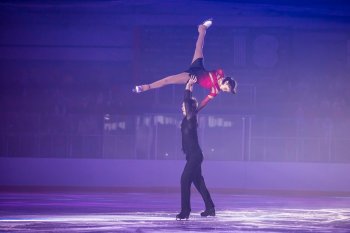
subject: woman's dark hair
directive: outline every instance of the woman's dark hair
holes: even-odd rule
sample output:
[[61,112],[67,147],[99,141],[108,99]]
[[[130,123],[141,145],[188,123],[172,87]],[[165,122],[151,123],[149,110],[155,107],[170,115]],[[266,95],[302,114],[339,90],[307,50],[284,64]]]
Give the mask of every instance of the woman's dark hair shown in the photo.
[[223,83],[228,82],[228,83],[231,88],[231,93],[235,94],[236,93],[236,89],[237,83],[235,80],[230,77],[225,77],[222,82]]

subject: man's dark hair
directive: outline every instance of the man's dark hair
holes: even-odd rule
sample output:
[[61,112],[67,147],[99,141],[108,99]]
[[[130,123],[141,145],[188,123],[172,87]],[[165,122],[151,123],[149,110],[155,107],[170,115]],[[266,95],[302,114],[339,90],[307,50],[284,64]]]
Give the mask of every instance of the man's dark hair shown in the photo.
[[235,94],[236,93],[236,89],[237,83],[235,80],[230,77],[225,77],[222,82],[223,83],[228,82],[228,83],[231,88],[231,93]]

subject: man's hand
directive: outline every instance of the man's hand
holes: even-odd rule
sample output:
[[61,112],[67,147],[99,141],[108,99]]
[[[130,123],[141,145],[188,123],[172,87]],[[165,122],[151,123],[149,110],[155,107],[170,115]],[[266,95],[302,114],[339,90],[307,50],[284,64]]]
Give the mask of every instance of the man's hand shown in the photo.
[[188,80],[188,84],[191,85],[195,84],[197,81],[197,77],[194,75],[190,75],[190,79]]
[[197,82],[197,77],[194,75],[190,75],[190,79],[188,81],[186,85],[186,88],[184,89],[191,91],[192,93],[193,88],[193,84]]

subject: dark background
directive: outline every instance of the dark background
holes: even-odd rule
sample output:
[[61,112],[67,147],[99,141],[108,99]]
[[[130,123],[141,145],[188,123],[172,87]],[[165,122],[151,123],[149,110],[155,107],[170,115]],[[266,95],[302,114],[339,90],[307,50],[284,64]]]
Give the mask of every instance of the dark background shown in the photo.
[[[184,160],[180,145],[179,123],[181,118],[182,85],[169,86],[137,95],[130,91],[135,84],[149,83],[168,75],[175,74],[187,69],[192,59],[197,33],[197,24],[210,17],[214,17],[214,23],[207,33],[204,50],[206,69],[223,68],[226,74],[235,78],[239,83],[237,95],[221,94],[204,109],[200,116],[200,141],[207,160],[284,162],[349,163],[350,127],[349,115],[350,25],[350,5],[345,1],[151,1],[1,1],[0,9],[0,157],[27,157],[164,160]],[[197,86],[195,96],[201,100],[208,92]]]

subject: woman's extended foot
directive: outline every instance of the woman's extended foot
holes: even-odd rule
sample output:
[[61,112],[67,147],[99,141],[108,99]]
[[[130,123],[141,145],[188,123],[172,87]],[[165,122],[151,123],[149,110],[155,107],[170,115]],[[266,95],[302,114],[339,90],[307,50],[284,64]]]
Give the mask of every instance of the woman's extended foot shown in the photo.
[[140,93],[146,91],[150,89],[150,85],[146,84],[147,85],[142,85],[136,86],[131,90],[135,93]]
[[212,24],[213,20],[214,19],[210,18],[206,20],[201,24],[203,25],[208,29]]
[[187,220],[189,218],[190,212],[183,212],[181,211],[180,213],[176,215],[176,220],[177,220],[180,219],[178,220],[186,219]]
[[132,90],[132,92],[137,93],[139,93],[143,91],[142,88],[142,86],[135,86]]

